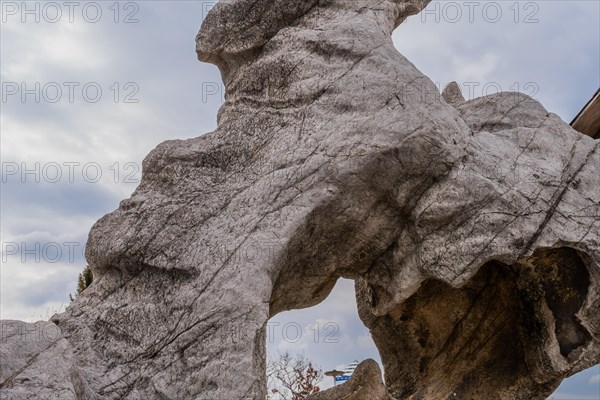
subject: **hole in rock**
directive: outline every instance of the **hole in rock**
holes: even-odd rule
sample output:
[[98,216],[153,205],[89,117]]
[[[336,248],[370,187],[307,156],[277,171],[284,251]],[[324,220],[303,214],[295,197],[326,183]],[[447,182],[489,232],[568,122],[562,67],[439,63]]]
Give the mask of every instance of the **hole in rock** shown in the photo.
[[[507,265],[497,261],[487,262],[464,286],[457,288],[435,279],[424,280],[418,290],[402,304],[394,305],[388,313],[367,324],[372,328],[374,342],[358,316],[353,282],[328,275],[308,274],[312,269],[302,265],[289,269],[279,277],[272,296],[271,309],[273,316],[266,327],[267,341],[267,358],[271,360],[280,353],[301,354],[325,371],[334,369],[343,370],[349,363],[370,358],[380,361],[374,341],[382,353],[388,390],[394,398],[444,399],[454,393],[462,398],[488,398],[490,392],[507,394],[519,383],[528,395],[552,391],[558,382],[551,376],[539,383],[533,379],[532,371],[552,374],[544,362],[547,345],[555,346],[557,355],[574,361],[590,341],[590,334],[576,317],[587,296],[591,278],[583,255],[571,248],[539,249],[529,258],[513,265]],[[375,285],[369,288],[377,294],[373,299],[386,301],[381,288]],[[333,378],[327,377],[321,384],[322,390],[333,385]]]
[[[343,370],[352,362],[372,358],[381,365],[380,357],[368,330],[358,316],[353,280],[345,279],[339,279],[330,293],[323,301],[312,307],[281,312],[272,317],[267,324],[266,335],[267,363],[271,363],[281,355],[287,352],[294,358],[299,354],[324,371]],[[334,377],[324,376],[318,385],[323,390],[332,387],[334,383]],[[268,377],[269,392],[272,388],[273,380]],[[277,399],[286,397],[276,397],[271,394],[269,398]]]
[[455,394],[460,398],[486,398],[490,392],[503,393],[504,397],[520,381],[529,381],[523,388],[531,391],[531,395],[553,389],[553,379],[539,383],[533,380],[531,371],[548,372],[544,363],[548,346],[555,346],[558,354],[567,359],[575,359],[589,341],[590,335],[580,322],[577,315],[586,298],[590,284],[589,273],[582,255],[570,248],[538,250],[526,260],[510,266],[496,261],[487,262],[463,287],[456,288],[436,279],[429,279],[423,282],[417,291],[402,304],[397,306],[375,324],[372,331],[375,339],[384,356],[388,388],[394,398],[442,399]]

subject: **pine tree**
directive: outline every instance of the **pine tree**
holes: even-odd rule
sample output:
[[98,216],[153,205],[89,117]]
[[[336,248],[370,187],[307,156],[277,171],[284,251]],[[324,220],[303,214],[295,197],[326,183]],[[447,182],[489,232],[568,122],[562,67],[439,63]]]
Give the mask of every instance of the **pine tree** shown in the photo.
[[[88,266],[86,266],[83,271],[79,274],[77,288],[77,295],[81,294],[86,288],[90,286],[93,280],[93,276],[91,268]],[[73,296],[69,293],[70,300],[73,301],[74,300]]]
[[77,290],[77,294],[79,294],[83,292],[86,288],[90,286],[93,280],[93,275],[90,267],[86,266],[83,271],[79,274]]

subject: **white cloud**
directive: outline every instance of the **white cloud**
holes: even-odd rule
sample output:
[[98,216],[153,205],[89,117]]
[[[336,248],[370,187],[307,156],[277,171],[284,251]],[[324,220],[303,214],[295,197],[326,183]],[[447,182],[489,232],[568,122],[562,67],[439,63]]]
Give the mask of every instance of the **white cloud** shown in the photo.
[[[454,80],[463,86],[465,82],[480,82],[479,90],[474,93],[478,96],[484,94],[481,89],[488,83],[498,83],[503,91],[517,90],[530,94],[524,87],[529,82],[534,82],[538,88],[535,98],[541,101],[546,108],[569,121],[589,99],[600,84],[598,73],[600,66],[599,53],[600,41],[597,29],[599,23],[600,3],[574,0],[567,2],[519,2],[519,11],[516,15],[515,2],[487,2],[501,6],[502,16],[497,23],[488,22],[483,12],[484,3],[477,3],[471,23],[468,2],[454,2],[434,1],[427,7],[428,13],[412,17],[396,31],[393,37],[397,48],[422,71],[434,81],[443,85]],[[455,4],[461,8],[462,16],[457,22],[453,22]],[[491,7],[488,17],[494,17]]]
[[62,262],[58,263],[48,263],[41,257],[39,262],[34,261],[35,255],[29,255],[29,259],[24,263],[18,259],[10,258],[2,264],[2,278],[0,282],[2,308],[1,315],[2,319],[17,319],[32,322],[45,319],[57,312],[63,311],[69,303],[69,293],[76,293],[77,276],[83,269],[76,265]]
[[596,374],[596,375],[591,376],[589,380],[588,379],[588,383],[594,385],[594,384],[599,385],[600,385],[600,374]]
[[103,42],[98,40],[97,33],[90,24],[82,23],[70,23],[64,19],[54,24],[44,23],[22,23],[17,19],[9,19],[7,23],[3,23],[3,51],[2,80],[22,82],[46,80],[53,77],[48,74],[54,70],[61,70],[70,72],[81,71],[103,71],[109,61],[106,55],[106,49],[102,48]]

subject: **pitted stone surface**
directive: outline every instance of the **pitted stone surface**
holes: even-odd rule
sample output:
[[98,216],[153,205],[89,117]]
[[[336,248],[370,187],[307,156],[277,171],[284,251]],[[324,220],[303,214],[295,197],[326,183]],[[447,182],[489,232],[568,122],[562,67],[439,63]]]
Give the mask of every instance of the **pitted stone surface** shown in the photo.
[[[239,0],[218,3],[210,12],[198,36],[198,57],[219,66],[227,89],[217,129],[198,138],[163,142],[144,159],[142,182],[132,196],[94,225],[86,248],[95,283],[62,314],[52,317],[72,355],[40,357],[77,373],[88,393],[73,398],[124,399],[265,399],[265,327],[269,318],[282,311],[315,305],[326,297],[339,277],[355,279],[360,313],[382,355],[387,390],[394,399],[446,399],[455,393],[462,399],[540,399],[550,394],[562,379],[600,361],[600,186],[598,141],[578,133],[527,95],[499,94],[449,105],[437,91],[435,85],[393,47],[390,35],[398,24],[427,5],[427,0],[297,0],[293,1]],[[18,384],[0,384],[0,392],[16,399],[34,398],[40,383],[20,380]],[[7,355],[20,363],[33,355],[8,346]],[[73,376],[65,374],[62,382],[48,381],[46,389],[72,386]]]

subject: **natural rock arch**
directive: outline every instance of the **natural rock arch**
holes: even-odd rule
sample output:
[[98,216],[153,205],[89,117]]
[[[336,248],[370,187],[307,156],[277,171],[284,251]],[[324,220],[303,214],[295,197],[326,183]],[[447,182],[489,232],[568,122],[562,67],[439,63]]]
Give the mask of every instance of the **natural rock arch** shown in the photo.
[[[499,399],[543,398],[565,377],[600,361],[600,272],[598,142],[577,132],[527,96],[503,93],[465,102],[453,96],[444,102],[434,84],[393,48],[390,36],[395,26],[424,7],[428,1],[314,0],[236,0],[218,3],[208,16],[198,36],[198,56],[219,66],[228,91],[216,131],[194,139],[163,142],[145,158],[141,185],[117,210],[99,220],[90,233],[86,254],[96,281],[66,312],[53,318],[65,337],[36,354],[17,354],[9,376],[33,376],[51,362],[72,371],[61,380],[65,398],[140,399],[264,399],[265,323],[278,311],[316,304],[326,296],[339,276],[361,281],[357,302],[382,354],[388,389],[395,398],[443,399],[458,391],[467,399],[491,393]],[[515,356],[498,381],[490,382],[489,369],[498,365],[497,349],[472,350],[478,370],[460,366],[466,353],[456,352],[469,337],[452,333],[477,315],[488,310],[476,299],[501,298],[510,310],[529,305],[510,320],[540,336]],[[11,381],[0,384],[0,390],[16,398],[30,398],[59,384],[36,379]],[[398,351],[411,357],[416,370],[407,371],[393,362]],[[486,329],[474,330],[475,338],[484,338],[494,319],[482,318]],[[497,343],[517,345],[500,329]],[[505,318],[503,308],[489,308],[489,315]],[[448,310],[463,318],[439,320]],[[561,302],[560,293],[575,293],[572,301]],[[575,281],[565,270],[590,280]],[[66,348],[57,354],[56,343]]]

